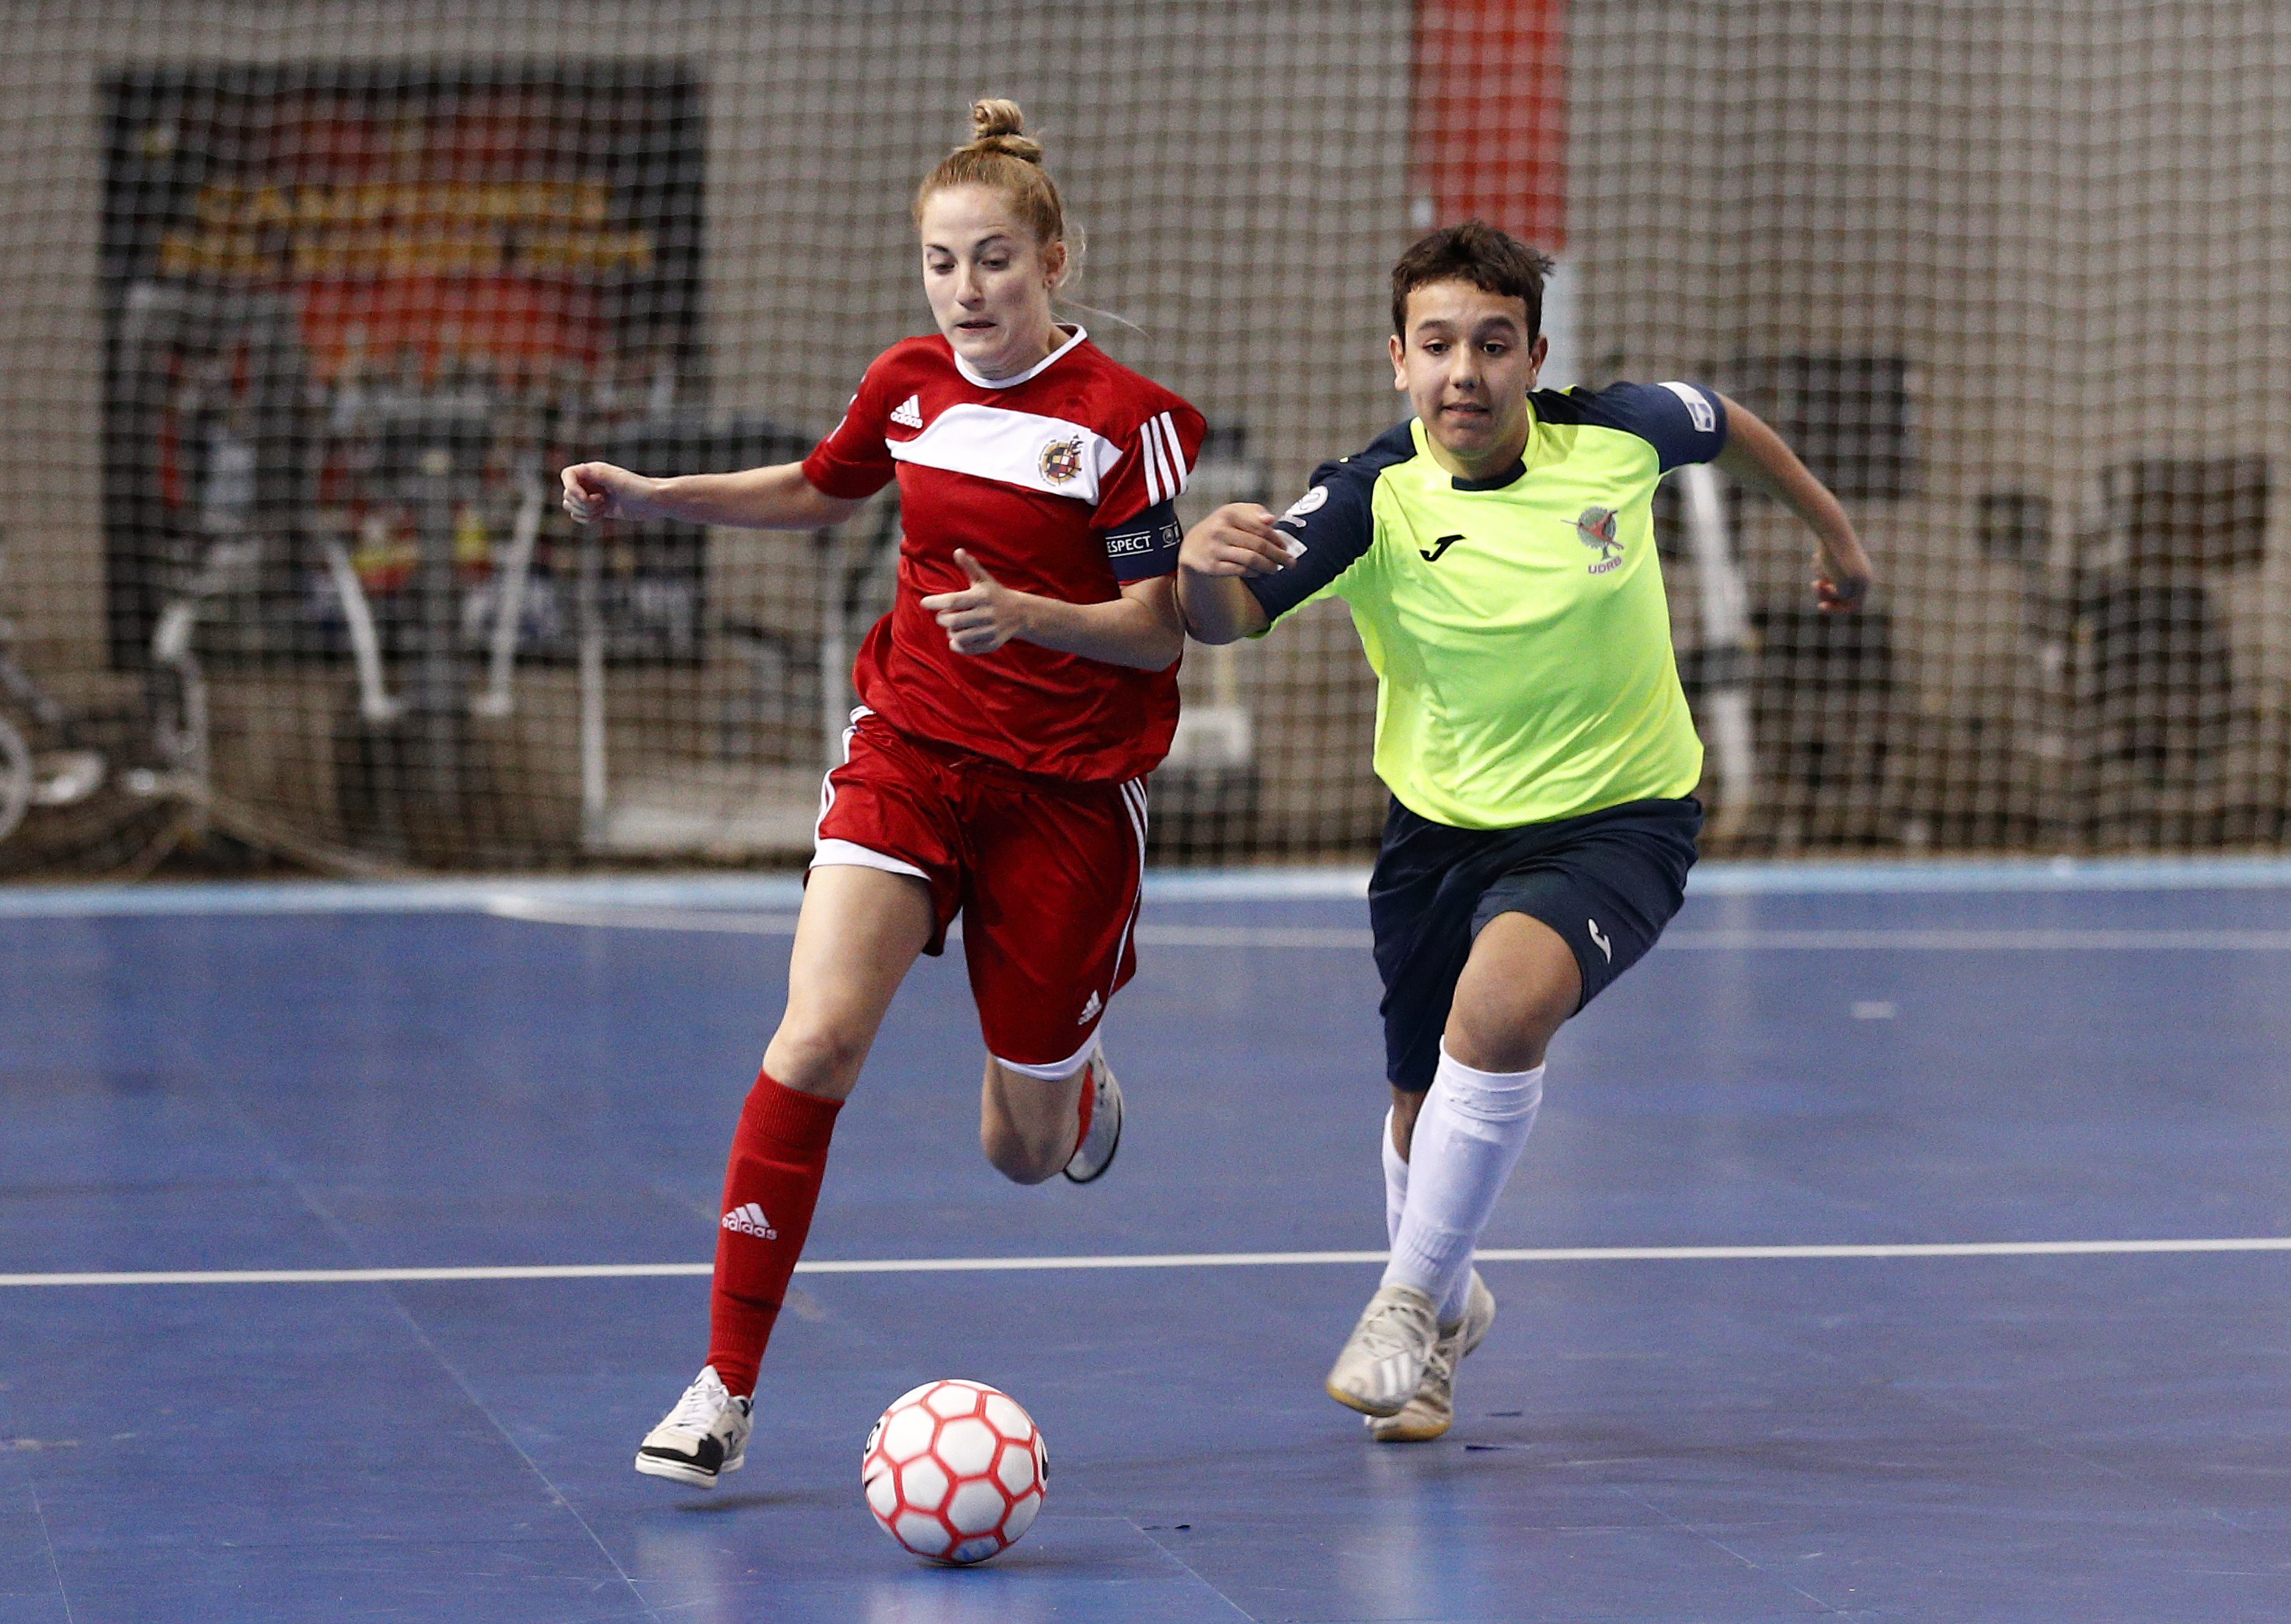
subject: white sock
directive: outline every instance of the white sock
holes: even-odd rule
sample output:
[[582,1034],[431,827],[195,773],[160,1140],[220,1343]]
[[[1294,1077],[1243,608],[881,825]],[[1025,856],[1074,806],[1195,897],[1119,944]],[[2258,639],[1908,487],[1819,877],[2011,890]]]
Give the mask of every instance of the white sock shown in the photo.
[[1411,1285],[1432,1297],[1444,1324],[1459,1320],[1467,1297],[1473,1250],[1530,1135],[1541,1097],[1544,1067],[1519,1073],[1488,1073],[1467,1068],[1449,1056],[1443,1043],[1436,1073],[1415,1125],[1408,1166],[1408,1189],[1382,1284]]
[[1455,1271],[1452,1283],[1444,1297],[1439,1301],[1436,1310],[1438,1323],[1443,1326],[1454,1326],[1461,1321],[1468,1306],[1470,1279],[1473,1269],[1472,1253],[1467,1252],[1462,1267]]
[[[1387,1224],[1388,1245],[1397,1241],[1407,1196],[1409,1164],[1395,1148],[1392,1135],[1392,1116],[1389,1109],[1383,1124],[1382,1160],[1385,1180]],[[1467,1301],[1470,1271],[1468,1266],[1459,1273],[1451,1295],[1452,1300],[1441,1302],[1436,1309],[1442,1324],[1453,1324],[1461,1319]]]
[[1382,1124],[1381,1144],[1388,1244],[1396,1241],[1407,1197],[1409,1164],[1400,1155],[1393,1143],[1393,1116],[1389,1110]]

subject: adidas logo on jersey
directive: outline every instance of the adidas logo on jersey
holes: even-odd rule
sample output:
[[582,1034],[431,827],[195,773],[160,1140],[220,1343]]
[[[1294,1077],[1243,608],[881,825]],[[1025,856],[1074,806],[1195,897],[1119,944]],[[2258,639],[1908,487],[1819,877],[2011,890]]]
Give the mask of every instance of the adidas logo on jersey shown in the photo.
[[1102,1001],[1097,992],[1093,990],[1090,994],[1077,1020],[1077,1024],[1085,1023],[1100,1013],[1103,1008]]
[[759,1204],[752,1202],[724,1214],[721,1220],[721,1228],[766,1240],[776,1240],[777,1236]]
[[889,419],[891,422],[912,428],[921,428],[923,420],[918,395],[912,395],[890,412]]

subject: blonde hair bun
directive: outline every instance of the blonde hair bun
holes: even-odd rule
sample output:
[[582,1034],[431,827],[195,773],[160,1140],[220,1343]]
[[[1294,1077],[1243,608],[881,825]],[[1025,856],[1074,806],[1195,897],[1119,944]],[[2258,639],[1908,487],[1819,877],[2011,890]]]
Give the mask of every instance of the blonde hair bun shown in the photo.
[[1065,241],[1066,233],[1062,201],[1042,160],[1042,147],[1024,134],[1025,116],[1017,102],[992,97],[972,103],[973,140],[946,154],[925,178],[916,192],[912,216],[920,228],[925,204],[938,190],[979,185],[1001,194],[1041,244]]
[[975,101],[970,109],[974,137],[969,146],[974,150],[998,152],[1025,162],[1040,164],[1043,148],[1025,134],[1025,116],[1018,104],[1008,99],[988,98]]

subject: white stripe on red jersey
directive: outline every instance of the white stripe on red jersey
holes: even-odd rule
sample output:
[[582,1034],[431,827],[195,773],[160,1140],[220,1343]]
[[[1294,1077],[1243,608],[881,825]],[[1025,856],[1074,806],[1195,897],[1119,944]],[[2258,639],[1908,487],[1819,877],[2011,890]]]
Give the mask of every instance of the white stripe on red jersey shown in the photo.
[[1017,378],[986,381],[965,368],[941,336],[906,340],[877,357],[840,425],[804,462],[806,479],[822,492],[861,499],[897,479],[902,538],[894,608],[864,638],[853,672],[858,698],[908,737],[948,744],[1031,773],[1079,781],[1125,780],[1149,773],[1166,752],[1178,714],[1175,668],[1150,673],[1013,641],[985,656],[956,655],[921,600],[969,585],[953,554],[961,548],[1005,587],[1083,605],[1113,601],[1141,580],[1141,557],[1166,574],[1175,558],[1153,542],[1177,524],[1166,506],[1182,489],[1207,429],[1200,413],[1177,396],[1111,360],[1077,329],[1058,351]]
[[1170,413],[1164,412],[1157,419],[1162,429],[1162,444],[1168,454],[1173,482],[1172,497],[1184,492],[1188,483],[1189,465],[1183,454],[1177,427]]
[[1140,426],[1141,448],[1146,460],[1145,472],[1150,502],[1168,500],[1176,494],[1175,484],[1171,477],[1168,457],[1162,444],[1162,425],[1158,416],[1146,419]]
[[1140,426],[1140,448],[1148,505],[1156,504],[1167,498],[1160,464],[1152,449],[1152,425],[1150,420]]
[[910,439],[885,438],[892,459],[1094,503],[1097,501],[1102,476],[1121,458],[1120,447],[1087,427],[1062,419],[984,404],[961,404],[945,406]]

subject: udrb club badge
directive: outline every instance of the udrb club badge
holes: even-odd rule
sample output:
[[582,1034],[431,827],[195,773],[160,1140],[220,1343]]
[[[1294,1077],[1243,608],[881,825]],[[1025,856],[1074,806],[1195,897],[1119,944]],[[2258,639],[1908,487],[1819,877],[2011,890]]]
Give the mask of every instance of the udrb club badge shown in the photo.
[[1593,505],[1585,508],[1576,522],[1579,539],[1585,546],[1597,550],[1598,556],[1590,565],[1588,572],[1595,575],[1605,573],[1618,567],[1621,562],[1622,545],[1618,539],[1618,518],[1615,510]]

